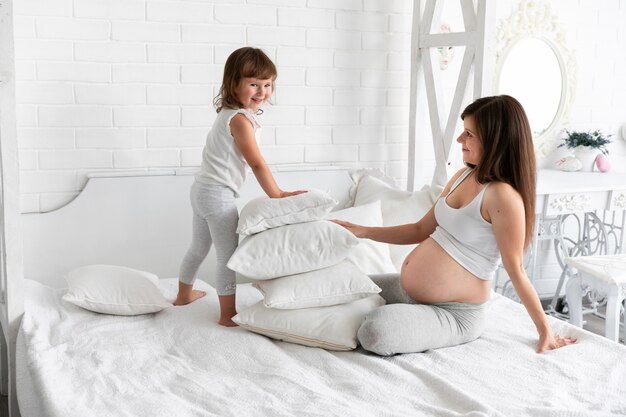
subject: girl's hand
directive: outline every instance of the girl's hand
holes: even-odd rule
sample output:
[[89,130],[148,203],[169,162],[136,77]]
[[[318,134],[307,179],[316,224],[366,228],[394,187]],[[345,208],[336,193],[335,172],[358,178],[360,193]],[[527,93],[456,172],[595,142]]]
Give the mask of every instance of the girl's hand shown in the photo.
[[344,227],[345,228],[359,238],[366,238],[367,236],[367,227],[359,225],[354,224],[346,221],[338,220],[329,220],[332,222]]
[[306,191],[308,190],[299,190],[295,191],[289,191],[291,192],[285,191],[281,191],[279,196],[277,197],[279,198],[283,198],[297,195],[308,192]]
[[551,331],[548,331],[540,336],[537,352],[542,353],[547,350],[552,350],[569,345],[576,343],[576,339],[568,337],[562,337],[558,335],[553,335]]

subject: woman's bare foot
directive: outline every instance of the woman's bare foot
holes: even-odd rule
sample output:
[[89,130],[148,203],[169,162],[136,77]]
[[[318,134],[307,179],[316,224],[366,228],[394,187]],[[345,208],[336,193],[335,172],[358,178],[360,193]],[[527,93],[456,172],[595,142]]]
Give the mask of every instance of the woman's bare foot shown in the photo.
[[178,306],[185,305],[205,296],[207,292],[199,290],[194,290],[192,285],[186,284],[179,281],[179,290],[176,298],[173,303],[173,305]]

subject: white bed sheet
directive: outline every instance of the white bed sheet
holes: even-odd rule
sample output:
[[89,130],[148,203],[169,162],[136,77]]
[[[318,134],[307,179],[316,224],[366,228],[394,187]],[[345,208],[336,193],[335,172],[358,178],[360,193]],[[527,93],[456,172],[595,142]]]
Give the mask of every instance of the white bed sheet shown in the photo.
[[[20,331],[26,347],[17,373],[26,373],[39,404],[24,408],[46,410],[45,415],[53,417],[114,416],[377,416],[599,416],[626,415],[626,347],[554,319],[550,321],[558,333],[578,338],[578,344],[541,355],[535,353],[536,333],[522,306],[500,296],[492,298],[487,329],[482,337],[469,344],[422,353],[383,358],[358,350],[354,352],[333,352],[275,341],[239,328],[225,328],[217,325],[218,308],[214,289],[199,280],[198,287],[207,290],[208,296],[186,307],[173,307],[156,314],[131,317],[109,316],[88,312],[61,300],[62,291],[26,280],[26,310]],[[247,284],[238,288],[239,308],[261,299],[258,291]],[[160,281],[167,298],[173,299],[178,281],[169,279]],[[33,400],[19,395],[20,404]]]

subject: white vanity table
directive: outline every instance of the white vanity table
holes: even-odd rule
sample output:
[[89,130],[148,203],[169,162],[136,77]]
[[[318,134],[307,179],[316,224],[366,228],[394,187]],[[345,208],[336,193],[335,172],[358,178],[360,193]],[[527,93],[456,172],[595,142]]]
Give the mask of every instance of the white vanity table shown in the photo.
[[621,252],[623,248],[624,219],[626,212],[626,173],[574,172],[542,169],[538,171],[536,193],[537,197],[536,204],[537,224],[535,241],[560,239],[566,237],[563,233],[563,225],[568,216],[575,216],[581,227],[579,237],[567,237],[570,244],[560,242],[571,250],[573,246],[578,246],[578,251],[570,252],[571,256]]
[[[607,173],[593,172],[568,172],[545,169],[539,169],[537,177],[536,202],[536,219],[535,236],[526,260],[526,269],[531,282],[535,283],[538,269],[538,252],[547,249],[553,250],[562,270],[551,304],[551,313],[555,312],[558,299],[562,295],[565,276],[563,257],[571,256],[619,253],[623,252],[624,231],[626,224],[626,173],[612,172]],[[518,298],[508,280],[501,288],[502,293],[513,299]],[[497,291],[500,286],[499,276],[495,283]],[[501,268],[498,273],[506,275],[505,271]],[[568,253],[564,254],[564,246]]]
[[596,210],[626,210],[626,173],[610,172],[606,173],[594,172],[568,172],[545,169],[539,169],[537,179],[537,198],[536,205],[538,214],[545,217],[574,213],[588,212]]
[[[618,253],[623,252],[624,231],[626,216],[626,173],[570,172],[543,169],[538,171],[536,208],[537,220],[536,232],[528,272],[532,281],[537,270],[537,256],[541,242],[553,243],[558,261],[563,269],[551,304],[550,313],[557,313],[557,303],[562,291],[565,279],[565,267],[563,256],[571,256]],[[568,219],[573,221],[578,229],[575,234],[567,234],[565,224]],[[567,255],[562,249],[567,247]]]

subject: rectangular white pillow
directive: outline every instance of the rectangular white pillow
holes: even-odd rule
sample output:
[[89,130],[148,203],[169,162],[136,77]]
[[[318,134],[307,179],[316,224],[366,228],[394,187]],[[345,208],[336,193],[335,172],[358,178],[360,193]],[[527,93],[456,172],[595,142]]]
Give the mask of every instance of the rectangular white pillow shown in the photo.
[[69,288],[63,299],[78,306],[94,312],[117,315],[136,315],[157,312],[172,305],[165,299],[158,285],[158,277],[151,273],[120,266],[110,265],[89,265],[72,270],[65,277]]
[[[411,192],[393,187],[382,180],[366,174],[355,176],[356,190],[353,205],[358,206],[380,200],[383,222],[383,226],[392,226],[416,222],[424,216],[437,199],[442,190],[440,187],[433,187],[425,186],[419,191]],[[403,261],[415,245],[389,245],[391,259],[398,272],[400,271]]]
[[[347,259],[351,261],[365,273],[370,275],[377,274],[397,272],[397,270],[391,259],[389,245],[385,243],[375,241],[368,239],[359,239],[359,244],[350,254]],[[349,208],[329,213],[328,218],[347,221],[364,226],[372,226],[374,227],[383,226],[383,221],[381,209],[381,202],[377,200],[370,203]]]
[[248,202],[241,210],[239,217],[237,232],[242,235],[249,235],[261,232],[268,229],[290,224],[321,220],[338,202],[327,193],[319,190],[311,189],[305,193],[283,198],[270,198],[266,196],[256,198]]
[[261,280],[302,273],[331,266],[345,259],[358,243],[358,239],[350,232],[341,226],[326,220],[288,225],[270,229],[243,239],[227,264],[228,268],[242,275],[247,278]]
[[294,309],[327,306],[346,303],[378,293],[382,290],[366,275],[350,261],[345,260],[337,264],[326,268],[299,274],[262,281],[252,283],[264,296],[263,306],[270,308],[285,309]]
[[368,297],[348,303],[325,307],[290,310],[271,309],[264,306],[262,302],[257,303],[240,312],[233,319],[237,324],[246,329],[278,340],[331,350],[345,351],[354,349],[358,345],[357,332],[366,315],[376,308],[385,304],[384,299],[378,295],[373,295]]

